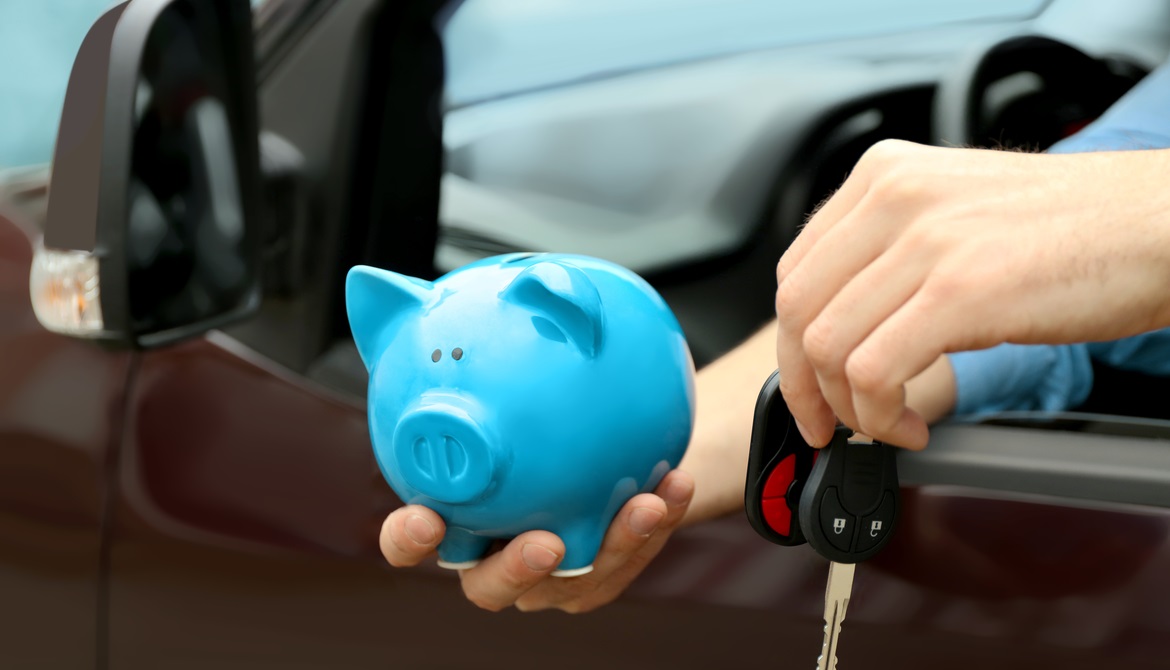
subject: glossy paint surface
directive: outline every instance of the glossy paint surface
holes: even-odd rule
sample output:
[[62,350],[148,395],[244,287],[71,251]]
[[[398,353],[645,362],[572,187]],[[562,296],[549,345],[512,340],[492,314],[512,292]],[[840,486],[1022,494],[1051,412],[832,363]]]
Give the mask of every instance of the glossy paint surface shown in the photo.
[[[388,568],[374,546],[383,515],[398,504],[376,472],[360,407],[314,389],[217,337],[146,357],[131,406],[112,565],[111,667],[254,667],[534,667],[701,668],[723,666],[798,667],[812,663],[819,647],[826,564],[806,547],[782,548],[763,542],[739,515],[679,532],[623,600],[587,615],[483,613],[462,598],[457,577],[432,565],[406,570]],[[842,642],[840,662],[868,668],[1164,667],[1170,645],[1170,515],[1158,509],[1073,507],[1063,501],[992,496],[980,491],[926,487],[904,489],[904,514],[898,533],[884,554],[860,567]]]
[[34,235],[33,223],[13,210],[0,209],[0,667],[92,668],[99,649],[100,573],[106,468],[110,444],[118,436],[119,416],[128,368],[128,356],[105,352],[89,344],[52,334],[40,327],[30,307],[28,281]]

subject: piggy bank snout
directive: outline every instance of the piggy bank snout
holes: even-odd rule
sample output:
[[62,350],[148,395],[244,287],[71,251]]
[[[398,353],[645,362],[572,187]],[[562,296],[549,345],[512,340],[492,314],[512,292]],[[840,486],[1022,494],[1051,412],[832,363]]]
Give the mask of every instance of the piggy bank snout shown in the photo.
[[465,408],[453,403],[427,403],[405,414],[396,429],[393,444],[393,448],[400,476],[412,487],[422,494],[435,500],[451,504],[469,503],[480,497],[491,488],[497,470],[494,450],[483,428]]

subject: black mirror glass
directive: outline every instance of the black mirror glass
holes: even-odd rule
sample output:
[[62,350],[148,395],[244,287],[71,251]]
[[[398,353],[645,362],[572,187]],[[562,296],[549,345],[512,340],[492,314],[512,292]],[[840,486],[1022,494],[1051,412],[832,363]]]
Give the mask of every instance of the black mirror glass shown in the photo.
[[128,185],[126,255],[130,315],[139,331],[163,331],[229,314],[246,305],[255,282],[240,190],[232,122],[228,114],[231,92],[222,45],[228,41],[212,3],[177,0],[161,12],[147,38],[136,87],[131,167]]
[[257,220],[259,169],[251,8],[248,0],[131,0],[112,9],[90,29],[72,70],[55,153],[41,263],[34,264],[33,286],[44,287],[33,299],[44,326],[66,334],[144,347],[155,346],[193,336],[249,315],[259,304]]

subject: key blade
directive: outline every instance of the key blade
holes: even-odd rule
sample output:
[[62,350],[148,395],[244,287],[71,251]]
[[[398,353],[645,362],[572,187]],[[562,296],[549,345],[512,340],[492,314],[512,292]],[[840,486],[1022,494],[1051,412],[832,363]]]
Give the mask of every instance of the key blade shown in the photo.
[[839,614],[837,618],[838,623],[845,618],[845,612],[851,595],[854,579],[856,564],[831,562],[826,587],[826,615],[831,604],[839,604]]
[[852,589],[856,564],[847,564],[831,562],[826,588],[824,620],[825,621],[824,638],[821,655],[818,657],[817,670],[836,670],[838,640],[842,623],[845,617]]

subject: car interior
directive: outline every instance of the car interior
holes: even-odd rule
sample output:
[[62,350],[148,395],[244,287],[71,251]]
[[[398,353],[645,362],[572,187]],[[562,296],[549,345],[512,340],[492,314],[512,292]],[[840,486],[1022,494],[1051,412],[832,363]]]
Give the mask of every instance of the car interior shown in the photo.
[[[261,152],[265,182],[265,297],[261,314],[227,331],[254,350],[325,386],[357,399],[365,398],[366,374],[350,338],[341,297],[346,269],[360,262],[430,279],[455,267],[443,257],[465,260],[511,251],[536,251],[465,229],[440,217],[441,177],[460,167],[443,146],[444,114],[433,105],[443,89],[443,43],[434,31],[416,29],[444,3],[401,9],[370,1],[352,2],[318,22],[304,21],[299,29],[317,33],[311,41],[290,33],[278,40],[260,32],[263,128]],[[734,248],[681,262],[660,264],[642,274],[664,295],[683,325],[699,368],[746,338],[771,317],[775,262],[814,207],[832,193],[869,145],[888,138],[930,143],[1041,150],[1093,119],[1147,72],[1141,65],[1118,58],[1095,58],[1055,39],[1028,36],[994,41],[967,58],[938,85],[894,85],[826,108],[790,155],[774,168],[770,190],[748,233]],[[1082,410],[1093,413],[1170,419],[1157,399],[1161,379],[1100,367],[1093,395]],[[329,40],[340,39],[367,13],[374,14],[362,39],[344,49]],[[320,90],[321,103],[309,111],[285,102],[305,88]],[[314,62],[306,82],[300,62]],[[571,239],[565,252],[585,247]],[[298,79],[281,78],[295,69]]]

